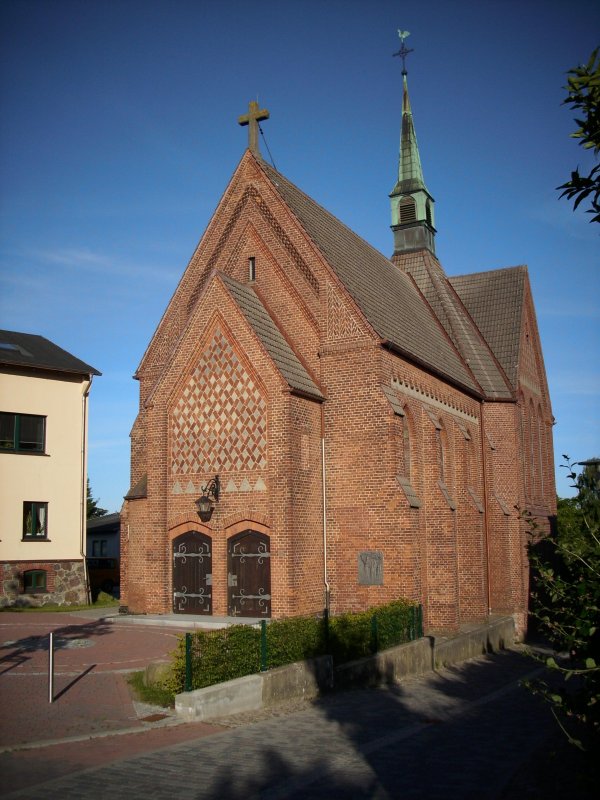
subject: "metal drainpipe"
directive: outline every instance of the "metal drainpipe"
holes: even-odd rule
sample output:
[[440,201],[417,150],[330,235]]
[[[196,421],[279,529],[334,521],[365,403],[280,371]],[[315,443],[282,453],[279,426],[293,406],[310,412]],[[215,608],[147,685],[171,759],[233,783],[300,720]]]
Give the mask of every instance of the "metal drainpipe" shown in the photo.
[[87,418],[87,402],[94,376],[90,373],[87,387],[84,389],[82,401],[82,435],[81,458],[82,493],[81,492],[80,537],[80,553],[84,567],[84,577],[87,602],[91,603],[90,585],[85,552],[86,521],[87,517],[86,509],[87,505],[86,460]]
[[326,494],[326,473],[324,423],[324,413],[323,406],[321,406],[321,453],[322,457],[321,461],[322,471],[322,495],[323,517],[323,543],[324,565],[324,573],[323,577],[325,589],[325,607],[328,615],[330,610],[330,585],[328,581],[327,535],[327,517]]
[[488,612],[488,616],[491,615],[491,598],[490,561],[488,511],[489,507],[487,485],[487,463],[485,443],[484,406],[483,400],[480,407],[480,427],[481,443],[482,465],[483,491],[484,515],[484,534],[485,542],[486,564],[487,602]]

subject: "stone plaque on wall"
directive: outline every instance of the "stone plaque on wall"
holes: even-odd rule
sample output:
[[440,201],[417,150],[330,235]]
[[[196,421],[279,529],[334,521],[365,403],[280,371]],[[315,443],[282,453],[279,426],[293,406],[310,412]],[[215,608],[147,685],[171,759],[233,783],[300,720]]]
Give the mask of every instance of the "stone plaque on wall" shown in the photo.
[[358,583],[361,585],[383,585],[383,553],[380,551],[363,551],[358,554]]

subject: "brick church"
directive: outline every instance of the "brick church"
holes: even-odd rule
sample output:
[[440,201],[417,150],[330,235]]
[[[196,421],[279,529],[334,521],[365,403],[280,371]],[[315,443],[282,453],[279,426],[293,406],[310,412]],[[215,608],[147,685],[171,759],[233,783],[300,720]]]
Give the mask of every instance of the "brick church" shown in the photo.
[[520,266],[448,278],[435,253],[434,201],[425,184],[414,129],[405,70],[398,179],[390,195],[393,241],[391,259],[381,254],[263,160],[258,147],[259,121],[269,116],[253,102],[239,123],[248,125],[249,143],[134,375],[140,384],[139,412],[131,433],[131,485],[121,513],[122,603],[132,612],[274,617],[360,610],[401,597],[421,601],[427,629],[452,629],[495,613],[513,614],[519,629],[525,624],[528,601],[527,532],[516,507],[528,509],[546,525],[555,511],[551,406],[527,268]]

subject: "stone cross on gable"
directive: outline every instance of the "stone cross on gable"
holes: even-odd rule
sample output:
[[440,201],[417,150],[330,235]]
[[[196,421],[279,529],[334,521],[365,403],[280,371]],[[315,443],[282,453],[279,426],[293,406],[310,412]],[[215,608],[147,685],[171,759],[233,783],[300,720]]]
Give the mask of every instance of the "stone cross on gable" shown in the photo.
[[248,147],[255,155],[259,155],[258,140],[259,121],[264,120],[269,118],[269,112],[265,109],[260,110],[258,102],[254,101],[250,101],[248,108],[248,113],[239,117],[237,122],[242,126],[248,125],[249,129]]

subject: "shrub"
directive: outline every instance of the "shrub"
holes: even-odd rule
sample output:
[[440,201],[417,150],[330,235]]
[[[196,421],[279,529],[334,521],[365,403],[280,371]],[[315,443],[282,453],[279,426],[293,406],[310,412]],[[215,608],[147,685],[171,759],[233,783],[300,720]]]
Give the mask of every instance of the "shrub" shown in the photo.
[[[246,625],[237,625],[225,629],[194,632],[191,636],[192,689],[196,689],[255,673],[260,671],[260,629]],[[185,685],[186,663],[185,636],[181,636],[178,647],[174,654],[173,673],[166,686],[176,693],[181,692]]]
[[[266,627],[266,658],[265,665],[268,669],[330,653],[336,664],[370,655],[381,649],[405,642],[420,636],[418,605],[403,601],[395,601],[362,613],[348,613],[333,617],[298,617],[272,621]],[[225,629],[208,631],[197,631],[190,635],[192,688],[196,689],[258,672],[261,668],[261,629],[247,625],[236,625]],[[174,693],[182,692],[185,686],[186,666],[185,636],[181,638],[174,654],[172,675],[165,684],[165,688]]]
[[310,617],[298,617],[271,621],[266,629],[267,645],[267,668],[273,668],[298,661],[313,658],[326,653],[326,622],[324,618]]
[[[557,533],[529,547],[532,569],[532,613],[541,631],[557,650],[566,652],[566,659],[548,658],[546,663],[555,678],[550,686],[546,681],[531,682],[530,687],[550,704],[557,721],[572,743],[581,748],[600,746],[600,487],[597,469],[600,465],[590,462],[578,476],[565,455],[570,477],[579,494],[572,502],[559,504]],[[535,539],[535,520],[529,521]]]
[[331,618],[329,622],[329,650],[336,664],[342,663],[371,655],[379,651],[413,639],[422,634],[415,623],[416,612],[419,607],[405,601],[394,601],[388,604],[358,613],[347,613]]

